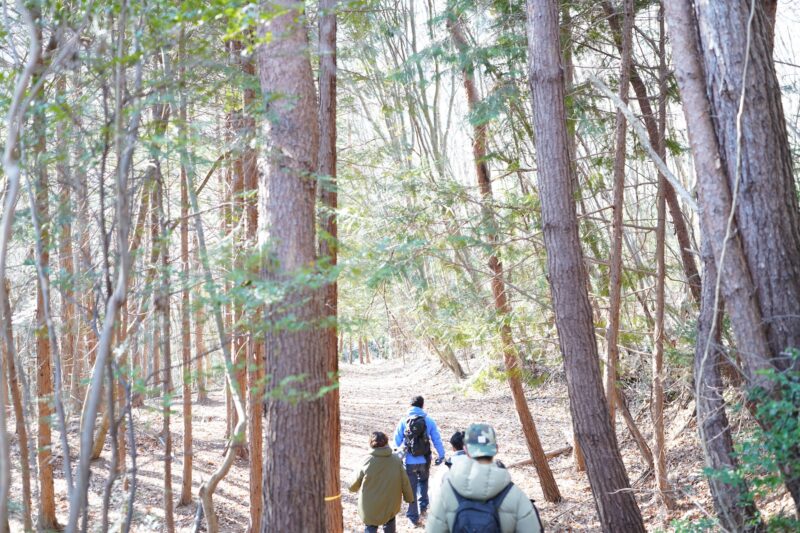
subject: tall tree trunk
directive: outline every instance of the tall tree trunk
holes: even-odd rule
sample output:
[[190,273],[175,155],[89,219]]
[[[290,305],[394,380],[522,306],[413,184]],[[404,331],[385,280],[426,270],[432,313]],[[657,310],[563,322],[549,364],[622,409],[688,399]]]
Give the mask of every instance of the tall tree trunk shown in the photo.
[[[708,240],[703,241],[703,261],[706,268],[695,349],[694,372],[699,439],[707,467],[719,472],[734,472],[739,466],[734,453],[730,424],[726,415],[726,405],[723,395],[724,387],[721,375],[721,366],[725,357],[721,345],[722,321],[722,306],[718,304],[715,291],[717,270]],[[716,513],[722,526],[728,531],[745,532],[763,531],[764,527],[754,503],[747,501],[748,488],[746,483],[728,482],[719,476],[711,475],[707,477]],[[665,8],[665,13],[669,12],[670,8]]]
[[[182,286],[181,295],[181,343],[182,365],[182,405],[183,427],[183,462],[181,491],[179,505],[188,505],[192,500],[192,477],[193,461],[192,438],[192,410],[191,327],[189,277],[189,206],[187,168],[183,163],[180,170],[180,229]],[[188,117],[186,90],[181,90],[180,95],[180,103],[178,113],[179,125],[181,132],[182,142],[187,142]],[[185,42],[186,38],[183,26],[181,26],[179,38],[180,77],[182,88],[185,81]]]
[[642,517],[632,492],[611,423],[600,372],[591,308],[586,288],[586,275],[578,230],[577,212],[573,197],[573,169],[569,157],[564,98],[564,81],[559,44],[558,5],[557,0],[528,0],[527,8],[531,90],[533,95],[534,127],[544,239],[547,252],[549,278],[561,351],[563,355],[573,422],[586,461],[587,473],[594,497],[600,523],[604,531],[644,532]]
[[[485,228],[491,252],[487,263],[492,274],[491,282],[495,311],[501,318],[501,336],[504,360],[508,381],[530,454],[536,468],[545,499],[550,502],[559,502],[562,498],[541,444],[535,424],[526,400],[521,380],[520,359],[513,341],[511,328],[508,322],[512,309],[506,293],[503,265],[498,255],[498,228],[493,206],[494,201],[490,174],[487,158],[487,123],[481,122],[474,125],[473,154],[478,185],[481,196],[482,224]],[[461,22],[456,13],[452,12],[448,15],[447,24],[454,42],[460,54],[463,81],[470,113],[476,114],[480,99],[474,78],[474,66],[468,55],[469,47],[464,35]]]
[[[697,3],[695,9],[701,54],[705,70],[706,94],[710,101],[715,130],[732,197],[745,257],[754,285],[768,343],[771,364],[779,371],[792,367],[797,371],[800,362],[786,355],[786,350],[800,347],[800,215],[796,192],[792,160],[782,105],[781,92],[772,60],[771,24],[763,2]],[[783,465],[785,483],[794,500],[796,511],[800,514],[800,474],[795,467]],[[788,463],[800,462],[800,443],[788,450]]]
[[[617,389],[618,343],[620,316],[622,260],[623,226],[626,148],[626,131],[627,125],[624,113],[619,108],[616,113],[615,146],[613,173],[614,178],[613,193],[613,235],[611,249],[609,281],[609,311],[606,335],[607,344],[606,393],[612,427],[616,430],[616,393]],[[632,32],[635,18],[633,0],[623,0],[622,54],[620,69],[619,96],[623,103],[627,104],[628,100],[632,41]]]
[[[337,74],[336,45],[337,29],[336,0],[320,0],[319,5],[319,116],[320,139],[318,161],[318,175],[320,180],[321,200],[325,210],[320,226],[324,234],[320,236],[320,259],[331,271],[337,267],[337,183],[336,118]],[[338,380],[339,351],[338,346],[338,287],[335,279],[325,286],[323,313],[330,325],[325,332],[325,371],[329,377],[329,384],[333,387],[325,396],[327,444],[323,447],[325,470],[325,487],[326,531],[330,533],[342,533],[344,527],[341,494],[340,467],[341,429]]]
[[[210,365],[209,357],[206,352],[206,348],[204,332],[204,322],[201,317],[201,313],[197,312],[194,318],[195,356],[197,359],[197,377],[198,383],[197,402],[201,404],[208,400],[207,387]],[[197,251],[194,256],[199,267],[199,253]],[[195,296],[196,301],[201,297]],[[197,245],[196,239],[194,244]]]
[[[0,351],[5,359],[8,373],[8,382],[15,419],[15,431],[19,444],[23,508],[23,526],[26,531],[31,531],[33,527],[32,523],[30,458],[28,447],[28,430],[24,414],[18,371],[15,359],[15,349],[10,350],[8,344],[3,341]],[[3,281],[5,289],[0,295],[0,312],[3,318],[0,324],[5,330],[5,337],[13,343],[13,326],[11,306],[8,297],[10,287],[7,279]],[[1,426],[0,430],[5,430]]]
[[[40,494],[39,527],[43,529],[56,529],[60,527],[56,518],[54,480],[53,473],[51,427],[53,413],[53,376],[49,334],[45,316],[45,301],[41,282],[37,285],[36,330],[35,334],[36,342],[38,425],[37,439]],[[36,184],[36,206],[38,221],[49,221],[49,195],[48,172],[46,164],[42,159],[46,151],[46,120],[42,110],[34,114],[34,129],[36,136],[36,142],[34,148],[37,158],[35,164]],[[41,267],[46,278],[49,279],[50,263],[49,259],[50,241],[49,225],[43,225],[41,229]]]
[[[58,234],[60,267],[65,278],[62,282],[61,296],[62,300],[62,315],[63,329],[61,347],[61,354],[63,362],[64,380],[64,385],[68,384],[66,377],[71,375],[76,352],[77,331],[75,317],[74,270],[72,239],[72,187],[69,176],[69,151],[64,121],[58,120],[56,128],[58,159],[56,164],[57,181],[59,188],[58,217],[59,227]],[[63,94],[67,93],[66,75],[60,75],[57,82],[58,90]],[[67,393],[71,394],[71,388],[67,388]]]
[[[663,4],[676,66],[675,73],[681,94],[697,175],[706,268],[706,272],[695,354],[695,393],[698,415],[698,424],[707,467],[726,470],[736,464],[721,391],[721,382],[716,364],[719,359],[718,348],[713,343],[723,320],[716,309],[720,306],[720,288],[726,302],[746,374],[752,379],[757,369],[768,368],[768,348],[760,311],[739,235],[730,227],[731,195],[725,169],[720,163],[720,153],[704,82],[705,78],[697,38],[697,24],[690,0],[678,0]],[[740,505],[745,487],[720,483],[714,478],[709,478],[714,504],[723,526],[732,531],[744,530],[755,514],[755,508]]]
[[[267,454],[264,471],[264,501],[261,531],[325,531],[326,518],[324,510],[325,482],[324,469],[310,468],[325,445],[326,413],[318,392],[328,381],[320,361],[324,360],[324,331],[318,323],[322,312],[319,291],[302,287],[291,287],[280,307],[272,306],[269,318],[273,324],[280,324],[288,309],[301,328],[277,328],[267,333],[266,362],[272,378],[267,398],[265,435]],[[269,168],[259,189],[261,212],[268,214],[263,223],[269,232],[272,261],[264,268],[265,278],[288,284],[295,273],[316,263],[315,209],[316,181],[313,177],[318,168],[319,134],[314,82],[307,52],[308,42],[302,9],[296,2],[277,2],[285,9],[259,27],[259,39],[271,34],[272,39],[261,46],[259,53],[259,72],[263,94],[281,95],[267,102],[267,159]],[[287,401],[274,388],[289,376],[305,375],[305,380],[296,384],[294,396],[300,395],[299,401]],[[274,9],[275,2],[266,2],[264,7]]]
[[748,222],[739,226],[747,261],[755,284],[770,347],[778,368],[786,368],[790,362],[788,358],[780,360],[780,354],[788,348],[800,347],[800,250],[800,217],[780,91],[769,44],[769,23],[762,2],[755,2],[751,23],[748,1],[695,6],[700,36],[700,51],[704,60],[706,86],[730,188],[736,194],[736,220]]
[[[161,252],[159,214],[158,202],[161,202],[158,181],[153,181],[152,200],[153,207],[151,211],[150,223],[151,269],[158,269],[157,261]],[[162,376],[161,367],[161,358],[160,354],[162,345],[162,330],[159,314],[153,313],[153,337],[149,368],[152,368],[151,374],[153,379],[152,394],[155,394],[161,385]],[[159,290],[154,290],[152,296],[154,310],[159,308]],[[164,179],[161,176],[157,176],[157,180]],[[153,164],[158,164],[158,161],[153,161]]]
[[163,498],[165,518],[165,530],[169,533],[173,533],[175,529],[173,507],[172,472],[172,439],[170,426],[172,397],[171,342],[171,316],[170,295],[171,285],[169,263],[169,243],[171,231],[165,206],[167,190],[164,183],[163,176],[159,176],[157,199],[158,214],[160,221],[161,232],[159,236],[160,254],[161,260],[160,287],[155,306],[156,314],[160,321],[161,337],[161,351],[163,359],[163,375],[161,379],[162,391],[162,414],[163,418],[162,435],[164,442],[164,461]]
[[[654,338],[654,351],[652,359],[652,394],[651,411],[653,423],[654,445],[653,450],[655,465],[656,486],[662,502],[667,509],[671,510],[675,508],[675,502],[670,492],[667,469],[664,418],[664,388],[663,384],[664,372],[664,359],[665,269],[665,213],[666,209],[665,194],[667,180],[661,175],[658,182],[657,205],[656,250],[656,280],[655,284],[656,300]],[[663,10],[659,10],[659,25],[660,29],[659,50],[659,136],[658,155],[665,161],[666,105],[667,75],[665,49],[665,38]]]
[[[249,331],[246,340],[248,427],[249,443],[248,454],[250,458],[250,517],[249,532],[254,533],[260,529],[263,502],[261,494],[263,483],[263,412],[265,371],[263,362],[264,352],[263,336]],[[258,250],[258,204],[257,200],[258,182],[257,152],[252,146],[256,132],[254,113],[254,107],[257,103],[256,92],[251,84],[256,82],[254,57],[250,55],[241,59],[243,72],[249,79],[243,91],[243,124],[241,136],[244,148],[242,156],[245,200],[246,249]]]

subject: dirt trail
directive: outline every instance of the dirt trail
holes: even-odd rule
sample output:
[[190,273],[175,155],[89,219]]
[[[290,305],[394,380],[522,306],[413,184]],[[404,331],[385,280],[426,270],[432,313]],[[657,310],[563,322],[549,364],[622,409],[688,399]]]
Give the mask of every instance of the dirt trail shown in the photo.
[[[445,443],[451,434],[474,421],[490,422],[496,428],[500,449],[499,458],[508,464],[529,458],[511,398],[505,382],[492,382],[491,389],[484,394],[460,389],[451,375],[430,361],[409,361],[405,366],[399,361],[376,361],[369,365],[343,364],[341,370],[342,438],[342,496],[346,532],[364,531],[357,513],[357,497],[346,490],[345,484],[368,451],[368,434],[377,430],[391,435],[399,419],[406,414],[411,396],[422,394],[426,400],[425,408],[438,424]],[[550,464],[565,501],[558,504],[544,502],[534,467],[518,467],[511,470],[513,481],[536,502],[549,531],[594,531],[599,530],[586,476],[575,472],[571,456],[554,458]],[[668,413],[669,462],[671,475],[678,487],[694,496],[681,498],[682,509],[669,516],[662,515],[652,496],[651,481],[637,487],[637,495],[648,525],[652,528],[667,526],[671,518],[696,518],[702,514],[690,501],[698,498],[703,506],[710,508],[706,486],[701,476],[701,457],[694,441],[695,427],[686,428],[680,413]],[[160,436],[161,411],[155,405],[134,410],[138,459],[137,492],[133,531],[163,531],[163,440]],[[196,496],[200,483],[220,464],[225,444],[225,403],[222,391],[213,391],[208,402],[193,407],[194,466],[193,492]],[[571,423],[564,384],[556,378],[526,393],[545,451],[560,448],[571,440]],[[249,460],[239,459],[217,489],[215,503],[222,530],[228,532],[246,532],[249,518]],[[90,532],[99,530],[101,497],[109,465],[110,449],[108,439],[102,458],[93,464],[90,499]],[[181,483],[182,462],[180,396],[174,400],[172,424],[173,448],[173,490],[176,502]],[[638,480],[644,469],[634,446],[621,425],[617,428],[631,480]],[[197,503],[175,508],[176,527],[181,532],[192,531]],[[112,524],[121,520],[127,494],[118,482],[113,493],[110,516]],[[54,432],[56,491],[60,496],[66,494],[58,433]],[[21,487],[15,467],[11,497],[12,508],[19,509]],[[70,442],[74,454],[78,443],[77,421],[70,426]],[[59,521],[66,522],[68,508],[64,497],[58,504]],[[411,529],[402,513],[398,518],[398,532],[422,531]],[[22,528],[17,511],[11,524],[13,532]],[[12,435],[13,454],[18,462],[18,444]],[[647,415],[642,414],[643,430],[648,438]]]
[[[371,431],[381,430],[391,435],[399,419],[405,415],[411,397],[421,393],[425,398],[425,409],[436,421],[449,452],[446,441],[453,432],[465,428],[470,422],[489,422],[495,427],[500,448],[499,458],[508,464],[529,458],[516,414],[505,383],[498,382],[484,395],[468,394],[458,389],[451,375],[426,362],[411,363],[404,368],[400,362],[379,361],[369,365],[344,365],[341,382],[342,402],[342,476],[346,481],[365,453],[367,437]],[[572,475],[572,459],[561,457],[550,462],[565,501],[556,507],[545,503],[533,467],[519,467],[512,470],[513,481],[536,501],[544,517],[566,511],[589,496],[588,485],[582,477]],[[567,399],[563,391],[556,392],[546,388],[537,390],[537,396],[527,395],[544,448],[548,450],[566,446],[571,429]],[[346,524],[357,531],[359,523],[355,497],[348,494],[344,496]],[[413,531],[402,514],[398,517],[399,531]],[[595,514],[590,500],[584,504],[589,515]]]

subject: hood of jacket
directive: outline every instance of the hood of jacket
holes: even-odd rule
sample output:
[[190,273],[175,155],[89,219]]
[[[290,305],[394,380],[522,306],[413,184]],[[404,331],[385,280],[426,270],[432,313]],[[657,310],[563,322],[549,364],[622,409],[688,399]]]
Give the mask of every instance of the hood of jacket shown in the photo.
[[454,462],[448,477],[451,484],[458,493],[467,498],[484,501],[492,498],[504,489],[512,481],[509,472],[493,463],[487,464],[482,464],[471,458],[465,456]]
[[392,449],[388,445],[386,446],[372,449],[370,455],[374,457],[389,457],[392,453]]
[[427,413],[421,408],[419,407],[413,406],[409,409],[408,414],[409,418],[413,416],[421,416],[426,417]]

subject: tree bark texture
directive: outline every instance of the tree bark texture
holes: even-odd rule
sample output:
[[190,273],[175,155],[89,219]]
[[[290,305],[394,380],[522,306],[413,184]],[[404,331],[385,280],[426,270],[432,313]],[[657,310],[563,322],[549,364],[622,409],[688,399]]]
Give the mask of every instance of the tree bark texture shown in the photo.
[[[37,457],[39,472],[40,498],[39,527],[43,529],[58,529],[59,525],[56,518],[52,452],[51,426],[53,422],[53,376],[49,334],[45,317],[45,303],[41,282],[37,286],[36,329],[35,333],[36,345],[38,426],[37,439]],[[48,199],[49,195],[48,172],[45,163],[39,159],[44,156],[46,149],[45,118],[42,112],[37,112],[34,117],[34,128],[37,138],[34,149],[37,155],[36,166],[36,206],[38,221],[49,221]],[[49,266],[50,232],[47,225],[43,225],[41,233],[41,264],[45,277],[49,279]]]
[[[655,304],[654,349],[652,360],[652,387],[651,414],[653,422],[655,473],[657,490],[662,503],[667,509],[672,510],[675,506],[668,479],[664,419],[664,340],[666,267],[665,258],[666,221],[665,216],[666,206],[665,195],[667,180],[662,176],[659,176],[656,204],[657,217],[655,258],[656,262],[656,279],[655,284],[656,300]],[[662,10],[659,14],[660,37],[659,42],[659,87],[658,116],[659,136],[658,155],[665,161],[666,105],[666,90],[667,76],[665,50],[665,35]]]
[[[706,80],[698,36],[698,23],[690,0],[666,3],[665,11],[676,61],[676,77],[682,98],[698,179],[702,231],[706,236],[718,270],[715,282],[715,301],[721,292],[727,305],[745,375],[750,385],[771,386],[759,375],[759,371],[772,368],[771,354],[755,281],[745,253],[744,235],[738,231],[736,221],[731,214],[733,199],[728,173],[730,166],[724,164],[712,114],[712,109],[706,89]],[[715,360],[709,336],[707,336],[701,359],[695,363],[696,368],[708,369],[707,359]],[[700,396],[700,388],[705,382],[696,375],[696,396]],[[734,522],[741,519],[740,512],[726,511]],[[715,503],[722,504],[722,496],[715,495]],[[720,321],[720,317],[713,315],[713,321]],[[709,462],[714,458],[707,457],[708,466],[713,467]],[[793,494],[796,506],[798,498]],[[786,485],[793,484],[790,478]]]
[[[263,481],[263,412],[264,390],[264,345],[262,336],[248,332],[246,340],[247,380],[248,434],[249,438],[248,453],[251,465],[249,478],[250,488],[250,520],[249,529],[251,533],[257,532],[260,527],[263,502],[261,492]],[[256,80],[255,64],[253,56],[241,57],[241,67],[244,75],[248,77],[248,82],[243,91],[243,106],[241,127],[243,187],[245,192],[244,206],[246,249],[256,250],[258,238],[258,207],[257,198],[258,182],[257,151],[251,147],[255,134],[255,119],[253,115],[253,107],[257,105],[256,94],[250,83]]]
[[[318,161],[323,218],[320,225],[324,233],[320,237],[320,258],[331,269],[336,269],[338,246],[337,209],[338,205],[337,158],[336,142],[337,138],[336,122],[337,70],[336,47],[337,27],[336,0],[320,0],[319,5],[319,123],[320,137]],[[324,316],[331,322],[325,333],[325,369],[332,389],[324,396],[328,441],[323,450],[325,457],[325,497],[326,531],[330,533],[341,533],[344,527],[341,494],[340,466],[341,430],[338,379],[339,352],[338,347],[338,286],[335,279],[324,287]]]
[[170,424],[171,416],[171,399],[173,394],[171,360],[171,318],[170,295],[171,285],[169,263],[169,237],[170,231],[168,218],[165,206],[165,189],[163,179],[158,185],[157,201],[160,226],[162,231],[160,236],[161,280],[160,292],[157,297],[155,311],[160,320],[161,338],[161,351],[163,359],[162,396],[162,413],[163,417],[162,436],[164,440],[164,461],[163,497],[165,518],[165,530],[169,533],[173,533],[175,529],[173,507],[172,472],[172,440]]
[[[5,358],[8,375],[8,382],[15,419],[15,430],[19,445],[22,492],[23,518],[23,526],[27,532],[32,530],[31,484],[30,459],[28,445],[28,430],[24,414],[21,390],[21,384],[16,363],[16,349],[9,349],[9,343],[3,342],[0,348],[0,354]],[[5,328],[5,338],[13,343],[13,323],[11,307],[8,297],[10,287],[7,279],[3,281],[5,289],[0,295],[0,311],[2,315],[0,322],[0,327]],[[3,426],[0,429],[5,430]]]
[[[721,164],[725,167],[745,258],[755,289],[764,329],[768,344],[771,364],[779,371],[792,367],[797,370],[798,362],[785,355],[785,350],[800,347],[800,243],[800,220],[790,151],[779,86],[772,59],[771,22],[762,2],[741,1],[720,3],[699,3],[694,6],[699,36],[699,50],[703,61],[706,90],[721,156]],[[785,483],[795,503],[796,512],[800,512],[800,476],[791,465],[783,465]],[[792,462],[800,461],[800,445],[795,445],[789,452]]]
[[[513,341],[511,327],[508,322],[512,309],[506,293],[503,265],[498,255],[497,223],[493,207],[494,202],[490,172],[487,159],[487,123],[473,123],[473,157],[481,200],[482,222],[491,251],[488,260],[488,264],[491,274],[491,286],[495,311],[501,318],[500,332],[503,349],[503,356],[508,381],[530,454],[536,468],[545,499],[549,502],[558,503],[562,498],[541,444],[535,424],[526,400],[521,380],[521,373],[519,355]],[[469,46],[464,35],[462,24],[456,13],[449,13],[447,23],[453,41],[460,54],[463,81],[470,113],[476,113],[480,98],[474,77],[474,66],[469,57]]]
[[[695,7],[700,39],[700,51],[705,70],[706,93],[710,101],[715,128],[730,188],[735,194],[736,217],[749,269],[755,285],[771,353],[776,359],[786,349],[800,346],[800,216],[780,90],[771,55],[770,24],[762,2],[755,1],[753,16],[750,22],[750,2],[739,0],[728,2],[698,2]],[[775,360],[777,368],[787,368],[788,360]],[[745,73],[745,57],[750,56]],[[739,105],[744,90],[744,105]],[[740,138],[737,123],[741,123]]]
[[[286,286],[286,297],[280,304],[269,309],[268,322],[279,324],[288,311],[303,327],[284,328],[277,326],[266,334],[266,362],[271,378],[267,391],[265,438],[266,457],[264,471],[262,532],[285,531],[324,531],[326,526],[325,501],[325,468],[312,468],[326,442],[326,409],[318,393],[327,383],[324,366],[324,332],[319,323],[322,312],[320,291],[301,286]],[[286,9],[259,27],[259,39],[269,34],[272,39],[259,49],[259,75],[267,106],[266,141],[270,148],[266,158],[269,166],[259,190],[268,193],[259,198],[261,212],[269,214],[264,221],[269,231],[268,259],[264,269],[264,276],[272,282],[287,284],[297,272],[316,263],[315,208],[319,138],[316,96],[310,61],[307,55],[308,41],[302,9],[296,2],[265,2],[266,9],[275,9],[277,4]],[[282,387],[286,379],[301,377],[290,386]]]
[[529,0],[527,4],[530,80],[533,98],[534,128],[544,238],[548,261],[548,272],[561,351],[563,355],[574,428],[585,456],[587,472],[594,497],[600,523],[604,531],[644,532],[644,526],[640,512],[630,486],[611,423],[601,378],[591,309],[586,288],[586,275],[578,230],[577,214],[573,196],[572,179],[573,168],[569,159],[564,92],[564,80],[559,45],[558,4],[557,0]]
[[[618,343],[620,316],[622,260],[624,197],[625,182],[626,136],[627,121],[622,110],[618,109],[616,113],[615,138],[615,149],[613,171],[613,216],[612,220],[613,234],[611,249],[609,280],[609,311],[606,335],[607,344],[606,391],[612,427],[616,430],[616,393],[617,369],[619,352]],[[627,105],[628,99],[631,59],[632,33],[634,22],[634,9],[632,0],[623,0],[623,21],[619,91],[619,97]]]
[[[726,405],[723,396],[724,386],[721,376],[721,366],[725,357],[721,345],[722,321],[722,305],[717,300],[715,292],[717,269],[708,240],[703,241],[703,260],[705,267],[705,275],[694,357],[694,376],[696,388],[696,403],[699,439],[703,450],[706,467],[720,472],[735,471],[738,467],[738,462],[735,458],[731,430],[726,413]],[[761,531],[765,526],[756,516],[757,509],[753,503],[746,504],[747,484],[729,483],[713,475],[707,477],[716,513],[722,526],[729,531]],[[708,355],[705,349],[710,341]]]

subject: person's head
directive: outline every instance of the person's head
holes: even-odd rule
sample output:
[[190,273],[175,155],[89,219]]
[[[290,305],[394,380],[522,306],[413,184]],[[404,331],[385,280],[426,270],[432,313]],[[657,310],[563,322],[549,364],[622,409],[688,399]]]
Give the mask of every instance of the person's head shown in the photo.
[[480,423],[476,424],[471,424],[466,431],[464,439],[465,450],[468,456],[482,463],[491,463],[498,450],[496,435],[493,427],[487,424]]
[[464,439],[465,433],[462,431],[456,431],[451,437],[449,441],[454,451],[460,451],[464,450]]
[[423,397],[418,395],[412,398],[411,401],[410,405],[413,407],[423,408],[424,406],[424,399]]
[[380,448],[384,447],[388,445],[388,440],[387,435],[382,432],[372,432],[370,439],[370,448]]

